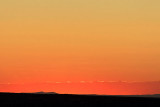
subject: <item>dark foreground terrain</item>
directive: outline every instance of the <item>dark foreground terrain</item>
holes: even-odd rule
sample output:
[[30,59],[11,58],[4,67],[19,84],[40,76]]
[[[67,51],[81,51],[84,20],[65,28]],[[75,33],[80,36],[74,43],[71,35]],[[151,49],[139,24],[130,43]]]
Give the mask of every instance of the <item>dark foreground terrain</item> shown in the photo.
[[128,107],[133,106],[142,107],[140,106],[147,107],[160,107],[160,98],[134,97],[130,97],[124,96],[126,97],[120,96],[105,96],[87,95],[76,95],[58,94],[33,94],[7,93],[0,93],[0,107],[109,107],[113,106],[118,107]]

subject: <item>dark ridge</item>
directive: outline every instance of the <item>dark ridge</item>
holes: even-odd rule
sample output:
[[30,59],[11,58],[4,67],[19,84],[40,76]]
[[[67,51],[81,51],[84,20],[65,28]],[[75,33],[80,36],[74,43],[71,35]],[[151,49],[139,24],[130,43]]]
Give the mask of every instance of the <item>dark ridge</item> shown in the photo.
[[55,92],[46,92],[40,91],[42,92],[36,92],[32,94],[59,94]]
[[131,106],[138,106],[136,107],[143,106],[147,106],[152,107],[156,106],[156,107],[160,106],[160,98],[143,97],[129,96],[108,96],[90,95],[82,95],[64,94],[46,94],[20,93],[0,93],[0,107],[106,107],[117,106],[115,107],[124,106],[128,107]]

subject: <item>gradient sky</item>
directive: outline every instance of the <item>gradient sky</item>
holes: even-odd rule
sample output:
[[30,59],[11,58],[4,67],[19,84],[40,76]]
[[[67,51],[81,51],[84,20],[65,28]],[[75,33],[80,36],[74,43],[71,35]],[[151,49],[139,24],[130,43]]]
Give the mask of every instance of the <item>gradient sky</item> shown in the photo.
[[98,80],[107,81],[158,81],[160,76],[160,4],[160,0],[2,0],[0,3],[0,83],[28,83],[52,81],[100,81]]

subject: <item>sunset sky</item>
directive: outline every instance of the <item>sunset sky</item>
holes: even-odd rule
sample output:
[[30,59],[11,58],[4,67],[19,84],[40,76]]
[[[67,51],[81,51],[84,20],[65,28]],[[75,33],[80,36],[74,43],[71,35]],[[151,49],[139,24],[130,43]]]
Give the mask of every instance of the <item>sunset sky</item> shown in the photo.
[[2,0],[0,3],[0,83],[35,83],[65,81],[70,81],[74,82],[81,81],[125,81],[129,82],[136,81],[160,81],[160,0]]

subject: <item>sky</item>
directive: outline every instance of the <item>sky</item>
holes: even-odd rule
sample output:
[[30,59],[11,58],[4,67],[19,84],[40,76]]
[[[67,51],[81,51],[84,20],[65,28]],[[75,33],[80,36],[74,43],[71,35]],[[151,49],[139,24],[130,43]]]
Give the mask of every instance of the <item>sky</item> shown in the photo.
[[97,81],[93,82],[89,81],[71,82],[67,81],[68,82],[58,82],[34,83],[16,84],[0,84],[0,92],[12,92],[21,93],[25,92],[25,93],[44,92],[55,92],[61,94],[90,94],[107,95],[148,95],[159,94],[160,92],[160,82],[156,81],[158,82],[123,82],[125,81],[113,82]]
[[160,1],[158,0],[4,0],[0,2],[0,83],[38,83],[50,81],[56,82],[57,81],[71,81],[75,82],[80,81],[125,81],[129,82],[136,81],[159,81],[160,71],[160,15]]

